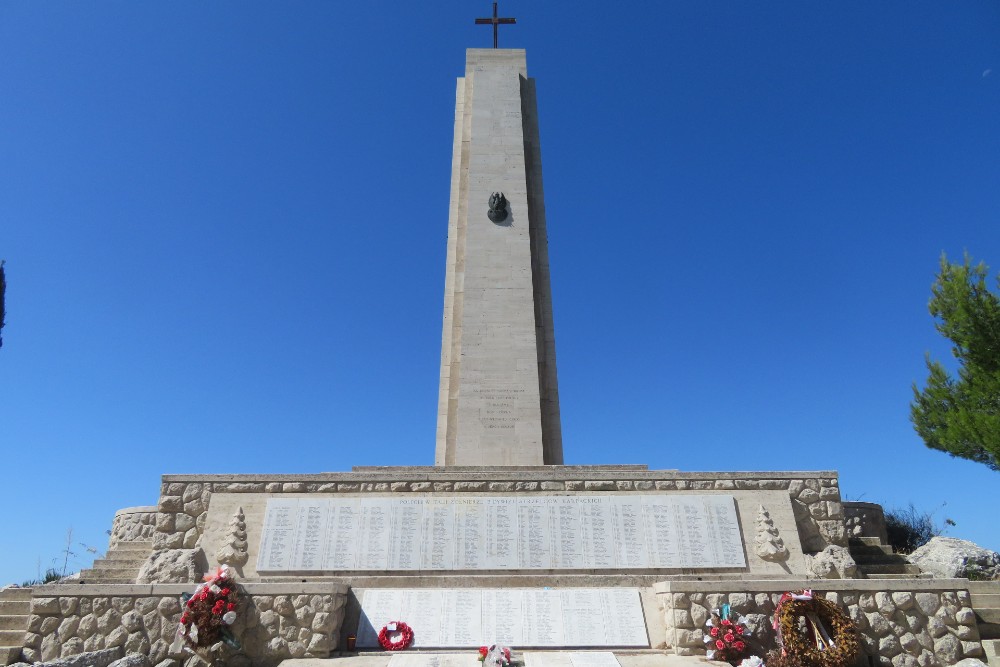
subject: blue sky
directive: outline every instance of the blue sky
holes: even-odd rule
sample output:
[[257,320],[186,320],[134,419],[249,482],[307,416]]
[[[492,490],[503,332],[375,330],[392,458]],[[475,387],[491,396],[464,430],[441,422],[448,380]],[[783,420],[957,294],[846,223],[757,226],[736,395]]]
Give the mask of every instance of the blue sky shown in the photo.
[[[23,581],[58,559],[68,527],[74,530],[75,569],[90,562],[80,542],[102,548],[116,509],[155,503],[161,473],[341,472],[355,465],[433,463],[455,78],[464,73],[464,48],[490,46],[490,31],[472,21],[491,12],[490,2],[176,1],[172,2],[5,0],[0,5],[0,252],[8,265],[7,323],[0,355],[0,443],[2,451],[0,582]],[[499,9],[519,22],[501,31],[501,46],[525,48],[538,91],[564,440],[567,464],[638,463],[683,470],[839,470],[844,498],[916,506],[958,523],[949,533],[1000,550],[992,501],[998,473],[923,447],[907,420],[912,383],[925,380],[924,354],[949,355],[925,308],[940,255],[967,252],[1000,270],[1000,5],[994,2],[719,2],[605,3],[508,0]]]

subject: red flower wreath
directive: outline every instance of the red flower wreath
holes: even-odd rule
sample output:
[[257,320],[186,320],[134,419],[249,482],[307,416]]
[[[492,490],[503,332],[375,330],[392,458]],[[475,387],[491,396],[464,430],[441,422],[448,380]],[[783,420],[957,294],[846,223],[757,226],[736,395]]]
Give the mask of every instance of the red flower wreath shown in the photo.
[[[396,621],[383,626],[378,635],[379,644],[387,651],[395,651],[407,648],[413,642],[413,630],[405,623],[400,621]],[[395,632],[401,633],[400,639],[393,641],[389,636],[392,631],[387,628],[395,623],[396,628]]]

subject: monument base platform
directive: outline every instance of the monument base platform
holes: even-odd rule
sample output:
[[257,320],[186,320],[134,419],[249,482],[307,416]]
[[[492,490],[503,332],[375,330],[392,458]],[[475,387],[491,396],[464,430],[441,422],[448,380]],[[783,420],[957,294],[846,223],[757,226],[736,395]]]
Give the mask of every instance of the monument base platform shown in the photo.
[[[408,651],[397,653],[345,654],[323,659],[311,658],[289,659],[279,663],[281,667],[339,667],[482,667],[475,652],[452,652],[438,651],[430,652]],[[622,667],[704,667],[711,662],[699,656],[680,656],[660,651],[614,651],[612,660]],[[573,656],[602,655],[608,652],[562,651],[514,652],[514,660],[526,667],[573,667]]]

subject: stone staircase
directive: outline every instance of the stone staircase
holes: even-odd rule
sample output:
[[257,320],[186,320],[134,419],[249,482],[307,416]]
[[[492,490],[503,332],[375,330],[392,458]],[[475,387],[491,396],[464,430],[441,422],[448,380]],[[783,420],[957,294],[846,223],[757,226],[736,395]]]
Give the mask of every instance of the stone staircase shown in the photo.
[[30,611],[32,588],[9,588],[0,591],[0,665],[7,665],[21,661],[21,652],[27,630]]
[[970,581],[969,586],[972,606],[976,616],[980,637],[987,660],[991,667],[1000,667],[1000,581]]
[[95,560],[91,568],[82,570],[76,583],[85,584],[131,584],[135,582],[140,568],[149,555],[152,549],[152,540],[148,541],[120,542],[105,554],[104,558]]
[[879,538],[863,537],[861,538],[852,538],[849,543],[849,550],[857,565],[859,570],[867,578],[876,579],[927,577],[922,575],[918,567],[910,563],[902,556],[893,552],[892,546],[881,544]]

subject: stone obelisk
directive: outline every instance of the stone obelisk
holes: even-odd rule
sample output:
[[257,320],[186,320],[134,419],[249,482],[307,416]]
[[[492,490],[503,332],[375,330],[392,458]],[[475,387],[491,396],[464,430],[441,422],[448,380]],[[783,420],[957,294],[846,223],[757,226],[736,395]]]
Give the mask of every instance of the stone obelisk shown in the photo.
[[513,49],[468,49],[464,79],[459,77],[457,86],[438,420],[435,464],[441,466],[510,466],[559,465],[563,463],[545,216],[534,80],[527,77],[525,51]]

